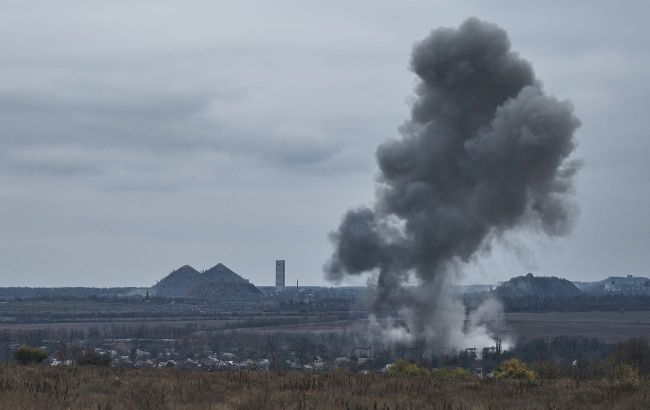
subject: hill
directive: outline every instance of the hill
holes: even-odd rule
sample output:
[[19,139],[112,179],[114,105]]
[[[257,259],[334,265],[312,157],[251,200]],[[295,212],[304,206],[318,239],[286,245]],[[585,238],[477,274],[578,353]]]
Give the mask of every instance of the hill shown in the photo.
[[536,277],[529,273],[524,276],[515,277],[497,287],[496,292],[500,297],[511,298],[532,296],[543,297],[559,297],[576,296],[582,294],[582,291],[576,287],[573,283],[566,279],[555,277]]
[[249,282],[224,265],[220,263],[202,273],[190,266],[186,265],[170,273],[151,289],[152,295],[166,297],[217,299],[233,301],[254,298],[261,296],[262,292]]
[[189,291],[199,279],[200,273],[190,265],[184,265],[178,269],[174,270],[154,286],[152,288],[152,294],[154,295],[166,297],[180,297]]

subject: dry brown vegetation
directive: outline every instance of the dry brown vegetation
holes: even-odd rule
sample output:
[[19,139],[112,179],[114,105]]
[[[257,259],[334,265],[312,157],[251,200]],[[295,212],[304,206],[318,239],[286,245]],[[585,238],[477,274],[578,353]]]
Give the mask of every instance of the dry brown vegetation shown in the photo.
[[251,371],[212,373],[200,371],[116,369],[87,366],[55,368],[36,366],[1,365],[0,370],[0,408],[23,409],[280,409],[497,409],[507,408],[528,409],[560,409],[579,408],[602,409],[646,409],[650,386],[649,381],[635,384],[600,381],[583,381],[578,388],[573,380],[562,380],[526,382],[509,380],[473,381],[444,381],[421,376],[405,377],[393,377],[381,374],[359,374],[336,372],[314,374],[298,373],[255,372]]

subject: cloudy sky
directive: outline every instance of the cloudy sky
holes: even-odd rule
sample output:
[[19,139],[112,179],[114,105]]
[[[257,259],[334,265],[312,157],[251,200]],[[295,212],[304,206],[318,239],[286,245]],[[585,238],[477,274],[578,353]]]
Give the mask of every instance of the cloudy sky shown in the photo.
[[647,255],[650,241],[650,139],[647,135],[650,87],[650,2],[557,1],[522,4],[518,1],[276,1],[83,1],[33,2],[0,0],[0,277],[2,286],[78,286],[150,285],[172,269],[188,263],[201,270],[221,261],[257,284],[272,284],[275,258],[287,259],[287,281],[325,285],[321,268],[332,250],[326,234],[336,228],[345,209],[372,201],[377,171],[373,154],[378,143],[398,135],[397,128],[407,117],[414,76],[407,67],[412,44],[439,26],[456,26],[470,15],[494,22],[508,30],[514,49],[531,61],[547,92],[572,101],[583,124],[576,135],[580,145],[576,154],[584,163],[576,184],[581,213],[574,234],[553,243],[542,238],[515,236],[495,247],[493,254],[467,266],[465,282],[490,283],[529,271],[579,280],[599,279],[611,274],[650,274]]

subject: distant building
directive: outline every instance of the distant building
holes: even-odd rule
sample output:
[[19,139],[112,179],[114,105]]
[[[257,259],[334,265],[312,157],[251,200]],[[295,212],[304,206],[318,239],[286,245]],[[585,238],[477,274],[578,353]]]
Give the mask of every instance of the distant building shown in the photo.
[[276,260],[276,290],[280,291],[284,291],[285,285],[285,260]]

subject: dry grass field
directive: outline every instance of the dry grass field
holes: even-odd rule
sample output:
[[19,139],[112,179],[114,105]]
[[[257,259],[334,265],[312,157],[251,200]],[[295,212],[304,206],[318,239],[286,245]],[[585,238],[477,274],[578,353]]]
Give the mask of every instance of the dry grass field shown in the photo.
[[108,368],[82,367],[55,368],[2,365],[0,369],[0,409],[254,409],[487,409],[646,409],[650,392],[650,383],[646,382],[636,385],[626,385],[613,382],[583,381],[578,387],[570,380],[526,382],[518,381],[471,381],[467,382],[439,381],[425,377],[393,377],[381,374],[356,374],[340,372],[319,373],[229,372],[217,373],[174,370],[124,370]]
[[[644,337],[650,339],[650,311],[630,311],[628,312],[566,312],[530,313],[506,313],[505,317],[507,333],[513,337],[523,336],[528,338],[564,336],[596,338],[606,343],[619,343],[635,337]],[[335,333],[356,328],[363,327],[364,320],[341,320],[337,321],[293,324],[271,326],[263,326],[248,328],[243,327],[236,330],[260,333]]]
[[[184,327],[188,325],[195,325],[204,330],[219,331],[237,330],[258,333],[280,333],[294,334],[317,333],[337,333],[363,328],[365,321],[361,319],[353,320],[337,320],[337,314],[322,314],[318,315],[268,315],[260,316],[252,315],[238,318],[214,319],[190,317],[158,318],[114,318],[109,321],[96,320],[90,321],[12,324],[0,322],[0,330],[26,330],[60,328],[65,329],[87,330],[92,327],[105,328],[116,326],[138,326],[142,325],[151,327],[163,325],[177,327]],[[596,338],[606,343],[619,343],[634,337],[650,338],[650,311],[628,311],[624,312],[555,312],[539,313],[509,313],[505,314],[507,334],[515,337],[524,336],[528,338],[566,336]],[[263,320],[273,321],[268,325],[264,325]],[[261,322],[251,326],[250,320]]]
[[574,336],[592,338],[596,338],[606,343],[619,343],[635,337],[641,337],[650,338],[650,311],[602,312],[595,312],[560,312],[538,313],[506,313],[506,323],[511,333],[516,336],[524,336],[531,338],[554,336]]

